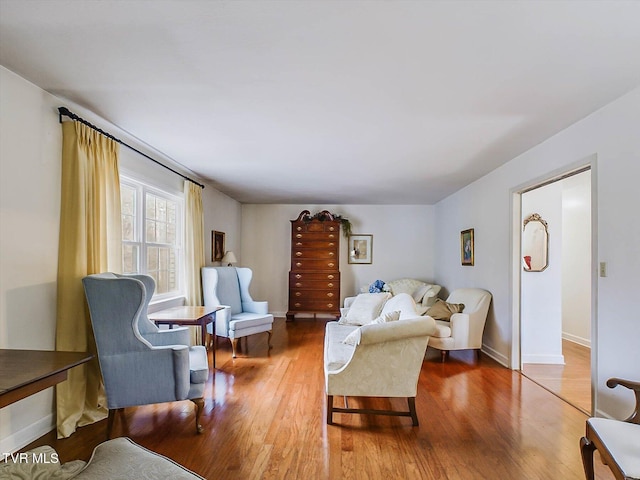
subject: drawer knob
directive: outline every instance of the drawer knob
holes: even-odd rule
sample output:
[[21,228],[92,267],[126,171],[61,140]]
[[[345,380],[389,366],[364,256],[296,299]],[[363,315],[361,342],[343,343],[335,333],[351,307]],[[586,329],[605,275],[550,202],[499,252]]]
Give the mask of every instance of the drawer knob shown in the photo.
[[300,256],[302,256],[302,252],[299,252],[299,251],[294,254],[299,257]]
[[301,225],[300,227],[299,225],[297,228],[297,231],[301,231],[302,229]]
[[335,236],[334,234],[329,234],[328,237],[332,239],[336,237]]
[[301,267],[302,265],[302,263],[301,262],[297,262],[296,265],[297,267]]
[[297,233],[296,238],[302,238],[302,234],[298,234]]
[[334,279],[334,275],[330,274],[326,277],[331,280]]
[[333,297],[334,294],[330,292],[331,293],[327,293],[328,298],[329,297]]
[[332,303],[328,303],[327,306],[328,308],[332,308],[333,306],[333,304]]
[[299,297],[300,296],[303,294],[300,292],[296,292],[295,295]]
[[330,256],[334,256],[336,254],[334,252],[330,252],[329,254]]
[[329,229],[329,231],[333,231],[336,229],[332,226],[330,226]]
[[330,242],[329,245],[331,247],[335,246],[334,242]]
[[328,264],[329,267],[334,267],[335,265],[335,264],[331,262],[331,263]]
[[295,303],[294,305],[295,307],[299,307],[302,305],[299,303]]
[[334,286],[334,284],[332,283],[328,283],[327,287],[328,286],[330,288]]
[[294,285],[297,287],[301,287],[302,285],[302,283],[298,282]]
[[302,242],[296,242],[296,246],[302,246]]
[[301,274],[296,274],[295,277],[296,279],[300,279],[302,276]]

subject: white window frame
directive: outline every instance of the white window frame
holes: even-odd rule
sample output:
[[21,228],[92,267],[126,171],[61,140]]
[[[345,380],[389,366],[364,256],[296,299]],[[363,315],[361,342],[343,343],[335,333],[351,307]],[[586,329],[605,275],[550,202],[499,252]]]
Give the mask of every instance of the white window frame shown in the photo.
[[152,243],[146,241],[146,220],[145,216],[146,206],[146,194],[149,193],[153,195],[176,203],[176,242],[175,249],[177,290],[159,294],[156,290],[152,299],[154,303],[181,297],[184,298],[185,294],[184,267],[184,200],[183,196],[172,193],[129,176],[120,175],[120,184],[136,190],[136,201],[134,241],[122,241],[123,248],[126,244],[139,246],[138,257],[137,274],[148,274],[147,265],[147,247],[166,246],[167,244]]

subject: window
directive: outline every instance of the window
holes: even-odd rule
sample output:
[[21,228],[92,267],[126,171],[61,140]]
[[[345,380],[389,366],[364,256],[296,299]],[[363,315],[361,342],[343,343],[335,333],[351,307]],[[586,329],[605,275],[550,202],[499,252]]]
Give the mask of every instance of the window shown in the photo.
[[121,189],[123,273],[143,273],[152,276],[156,282],[155,296],[171,296],[180,294],[182,285],[181,279],[182,231],[182,199],[178,197],[143,184],[134,180],[121,178]]

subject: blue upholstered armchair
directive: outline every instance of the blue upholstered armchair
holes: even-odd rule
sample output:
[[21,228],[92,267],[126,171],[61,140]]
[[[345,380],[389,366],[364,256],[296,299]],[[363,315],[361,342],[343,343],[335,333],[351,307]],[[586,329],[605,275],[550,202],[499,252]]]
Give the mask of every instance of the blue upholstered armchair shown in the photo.
[[206,349],[201,346],[189,347],[189,334],[176,328],[172,333],[158,330],[146,317],[148,303],[155,287],[154,279],[143,275],[128,276],[106,273],[84,277],[83,283],[88,304],[97,348],[98,358],[104,382],[109,412],[107,434],[110,438],[115,411],[126,407],[190,399],[196,407],[196,429],[199,434],[202,430],[199,420],[204,405],[203,394],[209,371]]
[[[215,335],[230,338],[232,345],[232,357],[236,357],[237,342],[239,338],[258,333],[264,332],[268,333],[267,345],[271,348],[270,343],[274,318],[268,311],[268,303],[264,301],[254,301],[249,292],[249,288],[252,277],[252,270],[248,268],[234,267],[203,267],[202,272],[204,306],[224,306],[224,309],[217,312],[215,326]],[[214,334],[210,323],[207,327],[209,334]]]

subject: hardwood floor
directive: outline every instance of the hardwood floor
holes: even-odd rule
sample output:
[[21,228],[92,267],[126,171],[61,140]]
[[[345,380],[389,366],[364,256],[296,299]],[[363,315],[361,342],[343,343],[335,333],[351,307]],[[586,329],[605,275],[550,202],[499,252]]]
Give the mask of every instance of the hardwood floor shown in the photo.
[[[201,419],[206,432],[195,435],[193,404],[188,401],[126,409],[115,421],[114,436],[128,436],[138,443],[173,459],[209,479],[500,479],[579,480],[584,478],[578,444],[584,430],[586,415],[517,372],[504,368],[484,355],[478,363],[471,352],[453,352],[446,364],[440,363],[439,351],[429,350],[421,373],[416,404],[421,426],[413,428],[409,418],[336,414],[334,418],[340,425],[326,426],[323,369],[322,365],[324,320],[299,320],[288,323],[278,317],[274,325],[273,349],[268,353],[265,334],[249,337],[248,357],[242,352],[233,360],[229,342],[221,340],[217,360],[219,368],[212,374],[206,389],[205,410]],[[106,420],[83,428],[67,439],[57,440],[51,432],[24,449],[50,443],[58,452],[63,462],[77,458],[88,459],[93,448],[105,438]],[[379,408],[406,408],[405,399],[349,399],[350,404]],[[596,461],[597,479],[613,479],[608,469]]]
[[586,413],[592,412],[591,393],[590,352],[589,348],[567,340],[562,340],[562,345],[565,365],[524,364],[522,370],[523,374],[550,391]]

